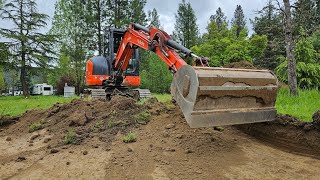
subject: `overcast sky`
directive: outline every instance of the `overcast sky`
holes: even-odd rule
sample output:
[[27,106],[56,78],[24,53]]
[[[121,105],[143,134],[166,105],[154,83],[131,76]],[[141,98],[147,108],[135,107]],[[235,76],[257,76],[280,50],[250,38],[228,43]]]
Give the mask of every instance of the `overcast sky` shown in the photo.
[[[186,0],[186,2],[190,2],[196,14],[197,18],[197,23],[199,27],[201,33],[204,33],[210,16],[215,13],[216,9],[219,7],[221,7],[223,11],[228,18],[229,22],[232,18],[236,5],[242,5],[245,15],[247,19],[247,24],[251,32],[251,25],[249,22],[249,18],[253,18],[256,16],[255,11],[260,10],[266,4],[267,0]],[[145,7],[146,11],[156,8],[160,16],[161,25],[170,35],[174,29],[175,17],[174,15],[177,11],[179,2],[182,0],[147,0],[147,3]],[[39,11],[47,14],[53,17],[54,11],[54,5],[57,0],[37,0],[38,6]],[[1,28],[2,26],[9,25],[2,21],[0,24]],[[51,26],[51,19],[48,23],[47,31]]]

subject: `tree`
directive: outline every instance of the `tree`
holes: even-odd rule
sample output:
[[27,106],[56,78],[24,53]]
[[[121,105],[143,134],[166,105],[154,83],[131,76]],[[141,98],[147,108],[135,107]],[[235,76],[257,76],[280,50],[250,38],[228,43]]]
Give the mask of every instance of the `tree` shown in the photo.
[[160,21],[158,13],[156,9],[154,7],[152,11],[149,10],[148,13],[148,27],[151,27],[160,28],[161,24],[160,26]]
[[261,36],[266,34],[267,38],[267,46],[261,57],[256,58],[254,61],[254,65],[262,68],[266,68],[272,70],[276,68],[279,64],[278,57],[281,56],[285,56],[285,42],[283,34],[284,34],[283,21],[283,13],[276,10],[277,9],[272,2],[272,0],[269,0],[265,7],[258,11],[258,16],[251,20],[250,20],[253,26],[254,34]]
[[295,7],[296,7],[293,12],[294,32],[295,35],[298,35],[301,28],[303,28],[305,32],[309,35],[316,29],[316,19],[316,8],[314,0],[297,0],[295,3]]
[[218,28],[218,30],[219,32],[223,30],[224,28],[228,26],[227,18],[224,13],[223,13],[221,8],[220,7],[216,10],[216,14],[215,15],[211,15],[210,17],[210,21],[215,21]]
[[267,42],[267,36],[260,36],[256,35],[249,39],[248,39],[246,30],[244,29],[240,32],[238,38],[232,34],[233,28],[229,29],[225,25],[219,32],[219,28],[216,21],[212,20],[207,27],[208,32],[203,35],[203,39],[207,39],[201,44],[197,45],[192,48],[193,52],[209,58],[210,60],[209,62],[211,66],[222,66],[229,63],[245,60],[252,62],[253,59],[260,57],[265,49]]
[[128,24],[133,22],[138,23],[142,25],[145,25],[146,15],[143,9],[146,3],[146,0],[107,0],[106,7],[107,5],[107,11],[106,15],[107,19],[106,20],[108,29],[109,27],[122,28],[126,28]]
[[47,14],[38,13],[37,8],[37,3],[33,0],[12,0],[4,5],[1,10],[1,18],[12,22],[14,27],[9,29],[9,28],[0,28],[0,34],[11,41],[8,44],[12,57],[17,60],[16,66],[18,66],[20,70],[20,79],[22,86],[24,96],[28,96],[29,94],[28,73],[28,69],[34,64],[41,67],[46,67],[49,61],[53,59],[52,57],[54,53],[51,48],[52,42],[54,41],[54,37],[50,35],[46,35],[38,31],[47,25],[45,21],[49,18]]
[[91,24],[87,23],[90,22],[87,18],[90,12],[86,11],[86,5],[85,1],[69,0],[61,0],[56,2],[55,9],[55,13],[52,26],[51,33],[55,34],[60,37],[61,41],[57,45],[60,50],[62,56],[67,56],[70,61],[70,65],[72,68],[68,71],[71,71],[75,78],[76,84],[76,93],[79,95],[83,87],[84,73],[85,66],[88,55],[89,48],[93,48],[90,44],[93,37],[91,33]]
[[288,83],[291,95],[297,96],[298,94],[297,82],[296,67],[296,60],[294,56],[294,44],[292,34],[293,29],[292,22],[291,12],[291,8],[289,0],[283,0],[284,6],[285,26],[284,25],[285,31],[286,53],[288,62]]
[[241,5],[237,5],[236,10],[235,8],[234,16],[231,22],[231,24],[234,28],[235,26],[235,33],[237,34],[235,34],[237,38],[240,36],[240,32],[246,28],[246,20]]
[[103,25],[105,21],[106,17],[106,12],[107,10],[105,4],[106,4],[106,0],[93,0],[89,1],[84,1],[86,2],[85,7],[85,11],[86,11],[84,16],[89,27],[91,27],[87,29],[94,35],[91,39],[90,45],[91,44],[95,44],[99,47],[98,48],[99,55],[102,55],[103,47],[103,41],[102,34],[104,26]]
[[185,0],[181,0],[183,1],[179,3],[179,7],[177,13],[175,16],[176,21],[174,35],[175,33],[175,40],[179,42],[184,46],[188,48],[190,48],[195,45],[196,45],[197,40],[199,31],[196,23],[197,19],[194,11],[192,8],[190,3],[186,3]]
[[0,65],[0,97],[2,92],[2,91],[6,89],[6,86],[4,78],[4,66],[1,62]]

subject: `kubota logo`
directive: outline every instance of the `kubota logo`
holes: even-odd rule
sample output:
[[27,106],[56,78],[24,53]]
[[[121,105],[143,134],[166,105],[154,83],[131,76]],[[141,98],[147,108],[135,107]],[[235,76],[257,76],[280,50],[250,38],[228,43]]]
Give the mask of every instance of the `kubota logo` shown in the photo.
[[144,46],[144,42],[138,39],[137,41],[139,45],[140,43],[143,47]]

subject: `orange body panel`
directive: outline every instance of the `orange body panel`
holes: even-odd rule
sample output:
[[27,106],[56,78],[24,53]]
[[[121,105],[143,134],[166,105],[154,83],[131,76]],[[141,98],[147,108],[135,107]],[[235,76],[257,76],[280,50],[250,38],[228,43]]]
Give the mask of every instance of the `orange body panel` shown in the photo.
[[90,61],[87,62],[86,75],[85,80],[85,84],[89,86],[102,86],[103,80],[107,79],[110,76],[102,75],[92,75],[93,69],[93,63]]
[[125,76],[125,78],[123,82],[123,85],[132,87],[136,87],[140,86],[140,77],[138,76]]

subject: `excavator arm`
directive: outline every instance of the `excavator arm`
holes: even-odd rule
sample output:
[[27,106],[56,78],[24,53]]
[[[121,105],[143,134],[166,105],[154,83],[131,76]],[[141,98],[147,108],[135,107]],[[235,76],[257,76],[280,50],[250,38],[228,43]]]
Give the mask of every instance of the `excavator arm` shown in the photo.
[[[271,71],[265,70],[232,69],[226,68],[202,67],[194,67],[190,66],[179,56],[177,52],[183,53],[186,56],[191,56],[199,58],[188,49],[172,40],[170,36],[164,31],[154,28],[147,28],[137,24],[130,24],[121,42],[116,56],[114,62],[114,69],[117,76],[121,77],[121,73],[126,70],[134,49],[139,47],[146,50],[150,50],[157,54],[168,66],[170,70],[175,74],[171,86],[171,94],[181,109],[190,127],[204,127],[239,124],[262,122],[274,120],[276,114],[275,103],[278,85],[277,77]],[[206,66],[202,62],[201,66]]]
[[[173,41],[169,35],[165,32],[155,28],[151,27],[148,29],[137,24],[130,24],[121,42],[115,59],[115,63],[114,68],[122,71],[126,70],[130,59],[131,59],[134,49],[138,47],[147,50],[151,50],[159,56],[169,67],[170,71],[176,72],[178,69],[187,64],[176,52],[178,46],[183,53],[190,53],[187,55],[191,55],[191,51],[187,49]],[[173,48],[176,47],[176,49]]]

